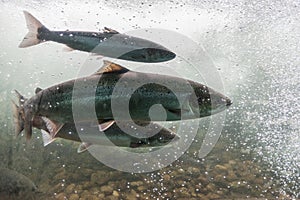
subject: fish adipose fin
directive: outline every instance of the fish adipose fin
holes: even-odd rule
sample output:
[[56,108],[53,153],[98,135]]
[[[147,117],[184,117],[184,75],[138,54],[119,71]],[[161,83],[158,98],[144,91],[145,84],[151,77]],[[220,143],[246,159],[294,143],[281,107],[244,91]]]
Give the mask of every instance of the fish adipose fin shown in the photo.
[[19,45],[20,48],[23,48],[36,45],[42,42],[44,41],[40,39],[38,37],[39,32],[38,34],[39,29],[43,28],[43,30],[48,30],[43,24],[28,12],[23,10],[25,18],[27,26],[27,27],[29,31],[26,35],[22,41]]
[[114,72],[121,73],[125,73],[129,71],[130,71],[130,70],[118,64],[111,62],[107,60],[104,60],[103,62],[103,66],[95,73],[92,75],[97,75],[105,73],[116,73]]
[[46,146],[54,141],[55,141],[56,138],[52,138],[50,134],[51,133],[49,133],[46,131],[42,129],[41,128],[43,142],[44,144],[44,146]]
[[43,121],[44,121],[49,132],[50,136],[52,139],[56,137],[55,136],[58,132],[63,126],[63,124],[60,124],[51,120],[46,117],[42,117]]

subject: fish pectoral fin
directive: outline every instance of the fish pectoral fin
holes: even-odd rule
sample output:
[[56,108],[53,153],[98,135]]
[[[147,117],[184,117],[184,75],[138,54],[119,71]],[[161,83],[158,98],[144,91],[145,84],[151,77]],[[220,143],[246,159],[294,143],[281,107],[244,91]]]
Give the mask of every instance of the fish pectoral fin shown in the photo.
[[97,75],[105,73],[125,73],[129,71],[130,71],[130,70],[120,65],[107,60],[104,60],[103,62],[103,66],[96,72],[93,74],[91,75]]
[[52,138],[50,134],[46,131],[42,129],[41,128],[43,142],[44,146],[44,147],[53,142],[53,140],[54,142],[56,138]]
[[55,138],[55,137],[58,132],[63,126],[65,124],[61,124],[57,122],[51,120],[46,117],[41,117],[42,119],[45,123],[51,137],[54,138]]
[[115,122],[114,120],[109,120],[111,121],[104,122],[98,125],[99,129],[99,131],[103,131],[102,132],[106,130],[112,126]]
[[113,29],[106,27],[104,27],[103,32],[106,33],[119,34],[119,32]]
[[81,153],[87,150],[87,149],[93,144],[84,142],[80,144],[77,150],[77,153]]

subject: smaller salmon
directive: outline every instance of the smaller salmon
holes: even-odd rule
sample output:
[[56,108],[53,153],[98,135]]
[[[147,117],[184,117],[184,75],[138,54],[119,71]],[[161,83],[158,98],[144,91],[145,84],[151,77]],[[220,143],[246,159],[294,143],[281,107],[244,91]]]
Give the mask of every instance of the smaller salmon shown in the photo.
[[[122,122],[120,127],[115,123],[103,132],[99,132],[95,127],[91,126],[91,122],[84,122],[75,124],[73,123],[66,123],[55,133],[41,129],[44,143],[44,146],[48,145],[56,139],[61,138],[74,141],[81,142],[80,146],[78,148],[78,153],[83,152],[93,145],[100,145],[109,146],[114,145],[119,147],[138,148],[145,148],[165,146],[178,140],[180,138],[175,133],[170,130],[163,127],[155,123],[149,123],[143,135],[137,131],[135,134],[137,137],[132,136],[123,132],[122,128],[127,127],[128,129],[129,125],[127,122]],[[144,123],[139,123],[140,126],[147,125]],[[153,131],[159,132],[152,136]],[[134,131],[135,131],[135,127],[129,127]],[[106,140],[109,139],[113,144],[110,143]],[[81,132],[79,136],[78,130]],[[139,138],[139,136],[143,136],[143,138]],[[47,122],[47,119],[44,121]],[[150,137],[146,136],[149,135]]]
[[105,27],[103,32],[94,32],[72,31],[51,31],[32,15],[28,12],[24,11],[26,21],[29,31],[18,47],[23,48],[39,44],[40,43],[48,41],[52,41],[64,44],[73,49],[97,54],[104,56],[126,60],[140,62],[152,63],[168,61],[176,57],[176,54],[164,47],[158,44],[148,40],[119,33],[118,31]]
[[[170,130],[163,127],[155,123],[136,122],[140,126],[148,125],[143,134],[136,131],[136,127],[132,127],[126,122],[119,123],[120,127],[113,121],[104,122],[99,120],[97,125],[93,125],[93,123],[88,121],[77,123],[77,129],[74,123],[67,123],[63,124],[55,123],[54,121],[42,116],[35,116],[33,119],[32,126],[41,130],[44,146],[46,146],[58,138],[66,139],[71,141],[82,142],[78,149],[78,153],[83,152],[93,145],[113,145],[106,140],[108,139],[115,145],[121,147],[137,148],[166,146],[169,142],[177,141],[180,137]],[[19,101],[19,107],[16,103],[12,102],[14,113],[14,118],[16,126],[16,133],[17,135],[24,129],[24,124],[18,122],[23,122],[24,115],[22,107],[23,102],[27,100],[21,94],[16,91]],[[122,129],[130,127],[137,137],[126,134]],[[95,126],[99,126],[100,131],[96,131]],[[153,131],[158,132],[152,136]],[[78,130],[82,130],[81,131],[79,136]],[[37,93],[40,89],[36,89]]]

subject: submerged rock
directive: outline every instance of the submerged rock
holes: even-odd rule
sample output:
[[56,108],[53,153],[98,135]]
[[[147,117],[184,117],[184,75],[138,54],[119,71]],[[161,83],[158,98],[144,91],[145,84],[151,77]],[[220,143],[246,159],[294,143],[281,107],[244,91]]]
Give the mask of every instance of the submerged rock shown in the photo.
[[0,199],[5,199],[9,200],[10,199],[34,199],[35,193],[37,192],[37,188],[33,182],[27,177],[15,171],[5,168],[0,168]]

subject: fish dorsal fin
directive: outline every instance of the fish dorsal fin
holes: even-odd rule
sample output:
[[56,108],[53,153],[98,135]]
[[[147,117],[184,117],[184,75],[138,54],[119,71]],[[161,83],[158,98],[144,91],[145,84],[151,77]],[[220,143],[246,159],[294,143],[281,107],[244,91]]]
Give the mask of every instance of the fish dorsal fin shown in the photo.
[[107,60],[104,60],[103,62],[103,66],[96,72],[92,75],[97,75],[105,73],[125,73],[129,71],[130,71],[130,70],[126,68],[121,66],[121,65],[111,62]]
[[106,33],[118,34],[119,32],[113,29],[106,27],[105,26],[103,30],[105,34]]
[[35,89],[35,94],[37,94],[39,92],[43,90],[44,89],[42,89],[38,87]]

